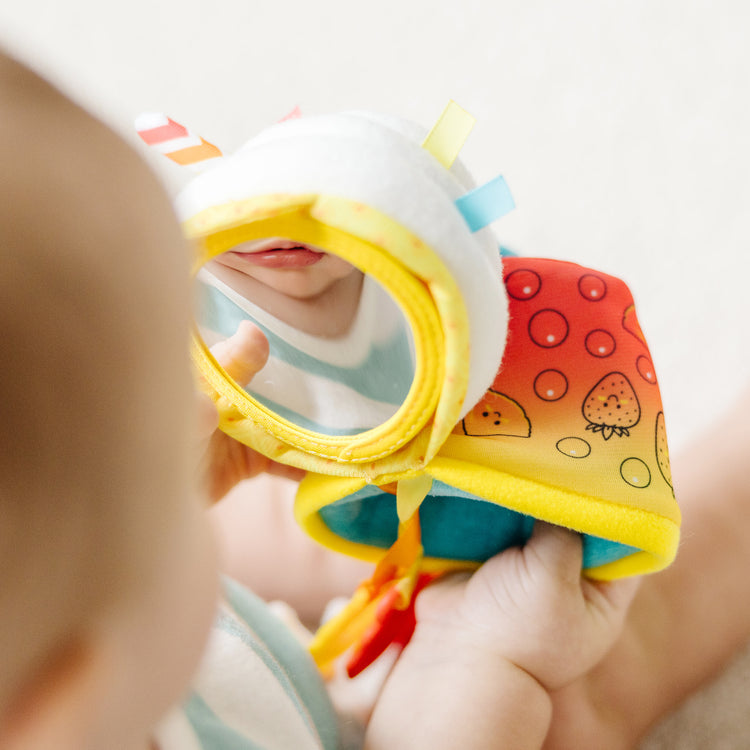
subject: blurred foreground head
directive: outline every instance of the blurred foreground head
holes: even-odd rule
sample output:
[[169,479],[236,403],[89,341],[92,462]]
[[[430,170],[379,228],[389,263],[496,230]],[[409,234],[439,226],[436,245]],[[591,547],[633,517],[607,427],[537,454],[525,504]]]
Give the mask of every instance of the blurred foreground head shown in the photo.
[[[212,571],[195,538],[199,505],[190,486],[189,445],[192,399],[187,342],[189,321],[188,258],[171,206],[155,178],[122,140],[26,68],[0,53],[0,260],[0,342],[0,571],[0,745],[21,731],[43,686],[56,679],[61,685],[90,661],[99,633],[110,633],[113,653],[139,628],[157,631],[157,606],[178,605],[165,582],[182,572],[190,578],[192,570],[183,566],[182,548],[192,544],[195,559]],[[163,644],[142,636],[131,659],[170,659]],[[182,638],[189,640],[192,627],[202,634],[207,620],[201,615]],[[159,696],[144,696],[158,713],[166,708]],[[193,664],[186,664],[178,680],[186,681]],[[174,685],[164,693],[168,703],[176,698]],[[128,668],[121,673],[122,691],[131,675]]]

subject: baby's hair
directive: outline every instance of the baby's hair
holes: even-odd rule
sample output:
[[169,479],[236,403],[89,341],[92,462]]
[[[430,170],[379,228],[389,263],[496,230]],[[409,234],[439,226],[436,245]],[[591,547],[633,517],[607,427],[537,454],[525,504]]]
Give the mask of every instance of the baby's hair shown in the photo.
[[0,186],[0,336],[3,352],[0,368],[0,613],[0,719],[21,687],[106,611],[121,604],[155,559],[159,532],[173,511],[174,471],[188,475],[186,448],[189,415],[169,412],[172,399],[188,395],[191,387],[187,358],[187,255],[168,201],[157,182],[125,143],[38,77],[0,52],[0,162],[4,171]]

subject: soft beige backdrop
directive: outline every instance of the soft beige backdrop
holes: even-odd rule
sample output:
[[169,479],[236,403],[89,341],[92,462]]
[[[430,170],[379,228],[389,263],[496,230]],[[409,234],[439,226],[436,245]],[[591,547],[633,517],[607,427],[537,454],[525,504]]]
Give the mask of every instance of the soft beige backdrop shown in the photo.
[[[727,409],[750,376],[749,292],[750,204],[750,5],[742,0],[385,0],[375,3],[338,0],[307,1],[201,0],[0,0],[0,40],[131,139],[132,118],[142,110],[164,111],[229,151],[297,105],[310,114],[360,107],[381,110],[431,124],[452,97],[479,119],[462,156],[480,181],[504,173],[519,207],[496,226],[501,241],[523,254],[567,258],[624,277],[632,287],[660,380],[672,450],[678,450],[720,411]],[[183,176],[175,166],[157,162],[170,188],[178,187]],[[748,747],[750,740],[727,745],[704,741],[695,747]],[[742,693],[747,669],[730,674]],[[663,747],[689,748],[685,738]]]

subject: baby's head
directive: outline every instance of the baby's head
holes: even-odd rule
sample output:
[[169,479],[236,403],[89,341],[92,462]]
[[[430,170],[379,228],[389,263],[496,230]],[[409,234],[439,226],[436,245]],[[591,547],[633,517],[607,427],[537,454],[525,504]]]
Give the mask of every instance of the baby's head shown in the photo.
[[189,320],[187,255],[168,201],[150,173],[118,138],[26,69],[0,54],[0,159],[4,173],[0,188],[0,232],[3,266],[0,276],[0,321],[4,355],[0,369],[0,568],[4,575],[0,595],[0,740],[2,748],[143,747],[152,724],[180,695],[196,663],[211,618],[216,584],[212,542],[191,481],[189,433],[193,416],[192,386],[186,351]]

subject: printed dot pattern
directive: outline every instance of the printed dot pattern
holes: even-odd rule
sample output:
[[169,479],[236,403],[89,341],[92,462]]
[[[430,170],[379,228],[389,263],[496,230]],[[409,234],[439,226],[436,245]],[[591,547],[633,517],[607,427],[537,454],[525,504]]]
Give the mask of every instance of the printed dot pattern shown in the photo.
[[556,447],[562,454],[574,458],[586,458],[591,452],[591,446],[587,441],[577,437],[569,437],[561,439],[557,442]]
[[639,374],[647,383],[652,384],[652,385],[657,383],[653,365],[650,359],[644,355],[640,355],[636,361],[636,367]]
[[509,274],[505,280],[506,288],[509,295],[514,299],[522,301],[532,299],[539,291],[541,287],[541,278],[537,272],[527,269],[520,269]]
[[597,329],[592,331],[586,336],[585,345],[588,352],[593,356],[602,358],[607,357],[614,353],[616,346],[615,338],[609,333],[602,329]]
[[565,395],[568,389],[568,381],[564,374],[558,370],[544,370],[537,375],[534,382],[534,391],[538,397],[545,401],[557,401]]
[[[510,328],[503,363],[491,387],[491,392],[517,405],[529,430],[504,430],[504,434],[489,434],[493,426],[486,424],[482,433],[497,445],[497,462],[511,472],[618,502],[629,503],[635,491],[638,498],[648,497],[656,506],[674,502],[669,484],[667,447],[663,427],[657,432],[657,414],[663,411],[652,361],[635,313],[632,296],[622,280],[563,261],[515,257],[503,259],[509,300]],[[480,427],[471,432],[464,424],[455,434],[480,436]]]
[[636,457],[632,457],[627,459],[621,464],[620,471],[622,477],[625,482],[631,486],[640,489],[648,487],[651,482],[651,473],[646,463],[642,460]]
[[585,300],[597,302],[603,300],[607,293],[607,284],[601,276],[592,274],[583,274],[578,281],[578,288],[581,295]]
[[533,316],[529,324],[529,335],[532,341],[540,347],[549,348],[556,347],[562,344],[567,337],[569,330],[569,325],[567,320],[563,314],[556,310],[551,309],[547,309],[538,312]]

